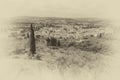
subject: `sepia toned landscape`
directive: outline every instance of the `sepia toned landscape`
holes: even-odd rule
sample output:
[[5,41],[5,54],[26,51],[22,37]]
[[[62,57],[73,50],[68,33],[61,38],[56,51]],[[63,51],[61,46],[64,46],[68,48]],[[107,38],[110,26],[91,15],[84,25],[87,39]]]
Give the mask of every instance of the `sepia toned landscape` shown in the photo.
[[[9,80],[7,79],[16,80],[26,80],[24,79],[31,80],[35,79],[40,80],[38,79],[47,80],[54,80],[58,79],[59,80],[80,80],[78,79],[87,80],[97,80],[102,78],[101,75],[103,76],[104,73],[107,73],[112,74],[108,72],[111,70],[109,66],[115,66],[110,63],[117,61],[118,54],[117,56],[113,51],[117,50],[117,45],[114,43],[118,43],[118,39],[113,32],[115,28],[112,28],[115,26],[117,31],[117,25],[114,25],[108,20],[96,18],[71,18],[49,17],[27,17],[23,16],[25,17],[18,17],[10,19],[8,22],[3,25],[0,26],[4,26],[0,29],[1,31],[1,37],[0,39],[2,40],[1,44],[6,44],[4,45],[0,45],[2,46],[0,59],[1,61],[0,66],[1,64],[1,74],[2,72],[0,79]],[[9,75],[8,77],[4,77],[4,75]]]
[[[109,45],[112,39],[111,34],[113,33],[107,32],[108,27],[109,28],[112,27],[109,22],[110,21],[100,19],[84,18],[80,18],[76,19],[72,18],[66,18],[48,17],[21,17],[12,20],[10,25],[11,27],[11,34],[8,36],[14,40],[13,43],[13,50],[11,50],[11,54],[10,54],[13,58],[20,59],[27,59],[36,60],[46,64],[47,67],[52,70],[57,69],[64,72],[64,70],[69,69],[76,69],[78,70],[86,67],[90,70],[95,69],[101,67],[100,65],[103,64],[102,61],[104,57],[103,56],[111,54],[111,49]],[[31,43],[31,28],[32,28],[34,32],[34,36],[35,40],[34,42],[32,41]]]
[[120,11],[119,6],[120,0],[0,0],[0,80],[120,80],[120,75],[119,77],[120,71]]

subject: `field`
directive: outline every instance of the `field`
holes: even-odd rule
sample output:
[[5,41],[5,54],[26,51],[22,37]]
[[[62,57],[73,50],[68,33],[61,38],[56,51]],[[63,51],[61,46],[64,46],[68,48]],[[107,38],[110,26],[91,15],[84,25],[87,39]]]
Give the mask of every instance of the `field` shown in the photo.
[[[36,51],[35,59],[44,63],[46,63],[47,67],[54,70],[55,69],[59,69],[62,71],[69,69],[73,69],[73,72],[76,68],[78,70],[86,67],[91,70],[94,69],[101,67],[100,65],[102,64],[103,56],[107,55],[110,53],[110,49],[109,45],[111,37],[111,34],[106,31],[109,26],[110,29],[110,25],[108,21],[99,19],[83,18],[79,19],[63,18],[37,17],[23,17],[21,18],[17,18],[12,21],[11,24],[12,30],[11,28],[11,33],[10,37],[13,38],[14,42],[13,48],[14,48],[11,52],[12,55],[10,55],[15,57],[13,58],[27,59],[30,52],[30,41],[29,37],[30,31],[30,25],[33,24],[34,29],[35,33]],[[52,43],[48,43],[50,42],[46,40],[50,38],[51,40],[55,39],[54,40]]]

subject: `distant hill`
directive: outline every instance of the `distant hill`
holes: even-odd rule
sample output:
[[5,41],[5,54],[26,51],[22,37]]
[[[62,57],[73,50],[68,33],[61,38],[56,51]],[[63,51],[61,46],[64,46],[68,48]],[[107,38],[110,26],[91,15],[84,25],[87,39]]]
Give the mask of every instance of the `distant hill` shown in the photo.
[[24,16],[20,17],[14,18],[12,20],[12,23],[22,23],[26,24],[31,23],[39,23],[41,22],[54,23],[66,24],[73,23],[94,23],[105,22],[105,21],[101,19],[91,18],[67,18],[53,17],[22,17]]

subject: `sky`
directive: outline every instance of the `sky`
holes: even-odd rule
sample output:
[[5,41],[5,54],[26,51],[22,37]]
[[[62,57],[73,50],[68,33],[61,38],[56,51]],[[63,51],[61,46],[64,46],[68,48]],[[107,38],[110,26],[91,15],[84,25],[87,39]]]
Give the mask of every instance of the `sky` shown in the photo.
[[120,1],[118,0],[0,0],[0,17],[1,19],[6,18],[20,16],[31,16],[48,17],[63,17],[80,18],[95,18],[93,17],[101,18],[118,19],[120,16],[119,17],[120,12],[119,7],[120,7],[119,5]]

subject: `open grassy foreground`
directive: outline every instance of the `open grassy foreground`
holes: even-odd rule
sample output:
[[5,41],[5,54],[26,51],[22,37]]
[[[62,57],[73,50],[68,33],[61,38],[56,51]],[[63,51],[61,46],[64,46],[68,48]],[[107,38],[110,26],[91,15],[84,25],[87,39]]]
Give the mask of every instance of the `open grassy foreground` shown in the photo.
[[[117,42],[118,40],[113,39],[112,36],[112,25],[110,25],[108,21],[104,20],[96,19],[89,19],[85,18],[81,19],[57,18],[46,18],[29,17],[25,17],[21,18],[18,18],[14,20],[13,20],[11,24],[7,25],[8,28],[9,26],[8,34],[3,31],[3,35],[1,38],[6,44],[4,51],[1,51],[1,53],[7,53],[1,55],[6,57],[1,57],[0,62],[1,68],[0,79],[3,80],[105,80],[103,79],[99,76],[103,76],[105,73],[109,73],[110,68],[105,68],[105,66],[110,64],[112,59],[113,60],[117,61],[117,59],[113,58],[110,56],[113,52],[111,47],[115,46],[117,45],[113,45],[113,42]],[[30,23],[34,23],[33,27],[34,27],[35,34],[36,48],[36,53],[34,58],[30,60],[28,54],[30,53],[29,48],[30,50],[30,41],[29,37],[30,29]],[[9,75],[8,77],[4,77],[5,75]],[[51,42],[48,41],[49,38]],[[112,75],[111,73],[108,75]]]

